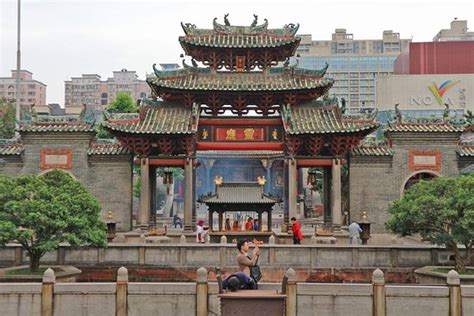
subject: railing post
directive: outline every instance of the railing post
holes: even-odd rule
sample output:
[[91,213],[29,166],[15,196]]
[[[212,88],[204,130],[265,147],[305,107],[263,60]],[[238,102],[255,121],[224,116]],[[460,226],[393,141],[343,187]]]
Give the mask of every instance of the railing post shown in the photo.
[[116,316],[126,316],[128,311],[127,310],[127,303],[128,281],[128,270],[124,267],[120,267],[117,272],[116,291]]
[[197,270],[197,274],[196,297],[196,316],[208,316],[208,272],[203,266]]
[[286,271],[285,275],[288,279],[286,290],[286,296],[287,294],[286,303],[286,316],[296,316],[297,314],[297,288],[296,275],[295,271],[291,268],[290,268]]
[[454,270],[448,271],[447,282],[449,289],[449,311],[450,309],[449,316],[462,316],[462,299],[461,292],[460,279],[459,274]]
[[372,276],[373,292],[373,316],[386,316],[386,305],[385,284],[384,273],[379,269],[375,269]]
[[49,267],[45,272],[43,276],[42,282],[41,297],[41,316],[53,316],[53,297],[54,293],[55,275],[54,271]]

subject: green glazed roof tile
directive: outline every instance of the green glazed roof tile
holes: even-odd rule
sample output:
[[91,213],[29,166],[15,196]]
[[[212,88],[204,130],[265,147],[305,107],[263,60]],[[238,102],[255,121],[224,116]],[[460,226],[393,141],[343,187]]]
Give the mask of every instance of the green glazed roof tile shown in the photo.
[[393,125],[385,129],[385,131],[390,132],[416,132],[414,133],[423,132],[463,132],[466,126],[454,125],[447,123],[429,123],[425,124],[419,123],[411,124],[413,123],[403,123],[399,124]]
[[201,197],[198,201],[208,204],[219,204],[223,203],[230,204],[273,204],[282,202],[280,198],[270,196],[264,193],[262,187],[256,183],[230,183],[224,183],[217,187],[216,193],[211,195]]
[[377,128],[378,124],[373,120],[350,120],[343,117],[338,107],[334,106],[317,106],[316,103],[310,103],[298,106],[294,106],[283,111],[287,114],[282,115],[285,125],[286,132],[291,135],[304,134],[321,134],[344,133],[356,133],[358,132],[369,133]]
[[163,102],[158,102],[156,106],[143,106],[142,111],[143,111],[141,120],[138,114],[135,118],[120,120],[111,119],[102,123],[109,130],[114,131],[138,134],[192,134],[196,132],[196,127],[192,125],[192,111],[180,106]]

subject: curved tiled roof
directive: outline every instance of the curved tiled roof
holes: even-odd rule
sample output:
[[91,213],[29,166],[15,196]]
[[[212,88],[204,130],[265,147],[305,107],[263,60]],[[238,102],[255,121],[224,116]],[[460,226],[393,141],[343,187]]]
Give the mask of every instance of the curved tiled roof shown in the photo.
[[423,132],[462,132],[465,130],[465,126],[454,125],[447,123],[438,123],[440,124],[432,123],[423,124],[419,123],[400,123],[402,124],[397,124],[389,127],[384,130],[387,132],[416,132],[414,133]]
[[307,90],[321,88],[329,89],[335,81],[333,79],[325,78],[316,78],[313,76],[297,75],[289,73],[284,73],[265,75],[261,72],[236,73],[226,72],[221,72],[214,75],[196,74],[178,76],[171,78],[161,78],[157,77],[153,78],[147,78],[147,82],[152,86],[175,89],[186,90],[223,91],[276,91]]
[[32,122],[32,123],[19,126],[18,131],[21,132],[80,132],[95,132],[95,129],[93,125],[83,122]]
[[359,146],[361,147],[354,148],[351,153],[352,155],[357,156],[393,156],[393,152],[390,148],[386,147],[378,146]]
[[270,34],[220,34],[215,34],[192,36],[183,36],[179,38],[179,40],[183,46],[188,45],[222,48],[264,48],[279,47],[294,43],[297,44],[301,41],[300,37],[295,37],[281,36]]
[[474,146],[462,146],[461,148],[460,146],[458,150],[459,156],[464,157],[474,157]]
[[23,145],[19,143],[8,143],[6,144],[0,144],[0,155],[21,155],[24,149]]
[[223,203],[230,204],[273,204],[281,202],[281,198],[270,196],[264,193],[262,187],[256,183],[224,183],[217,187],[217,192],[212,195],[204,196],[200,197],[198,201],[208,204],[219,204]]
[[186,35],[179,38],[181,44],[186,51],[186,45],[204,46],[208,47],[225,48],[253,48],[278,47],[294,43],[297,45],[301,39],[295,36],[300,24],[287,24],[281,28],[273,29],[268,29],[268,21],[260,25],[246,26],[223,25],[218,23],[216,18],[213,22],[213,29],[201,29],[190,23],[180,23]]
[[378,127],[378,124],[373,120],[350,120],[342,118],[339,108],[336,106],[326,106],[322,107],[311,103],[306,105],[294,106],[283,111],[287,114],[282,115],[287,133],[292,134],[318,134],[341,133],[349,133],[362,132],[366,134],[370,133]]
[[164,102],[159,102],[156,106],[145,106],[140,110],[143,111],[140,118],[137,114],[136,118],[121,120],[110,119],[112,120],[102,122],[103,126],[111,131],[123,132],[137,134],[192,134],[196,132],[196,128],[192,123],[193,119],[191,110],[172,104],[168,104]]
[[90,155],[125,155],[130,154],[130,152],[127,148],[123,147],[119,144],[92,144],[90,148],[88,149],[87,154]]

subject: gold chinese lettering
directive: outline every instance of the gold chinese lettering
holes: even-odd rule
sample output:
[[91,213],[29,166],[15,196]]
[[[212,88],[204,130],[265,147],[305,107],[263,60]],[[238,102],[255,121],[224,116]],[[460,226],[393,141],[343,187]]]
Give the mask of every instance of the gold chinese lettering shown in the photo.
[[274,140],[278,140],[278,133],[277,129],[274,129],[272,132],[272,139]]
[[202,139],[205,140],[208,138],[208,133],[207,129],[203,129],[202,134]]
[[244,139],[247,140],[254,140],[254,138],[255,130],[252,128],[248,128],[244,130]]
[[236,130],[234,129],[228,129],[226,132],[226,140],[236,140]]

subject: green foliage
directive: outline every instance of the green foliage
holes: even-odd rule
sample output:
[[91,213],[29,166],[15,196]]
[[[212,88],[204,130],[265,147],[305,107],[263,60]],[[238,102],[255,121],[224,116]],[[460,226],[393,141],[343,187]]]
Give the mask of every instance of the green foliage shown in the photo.
[[138,111],[137,106],[136,104],[128,93],[124,92],[118,92],[114,100],[108,105],[107,109],[109,112],[118,113],[135,113]]
[[99,139],[112,139],[115,137],[107,131],[101,124],[98,124],[98,126],[96,130],[96,137]]
[[66,242],[72,245],[87,245],[103,247],[106,245],[106,226],[100,219],[100,206],[97,200],[80,183],[63,171],[55,170],[41,176],[30,175],[17,177],[0,175],[0,245],[15,240],[25,248],[30,257],[30,267],[33,271],[38,268],[40,258],[47,252],[57,249],[60,243]]
[[[454,251],[456,266],[457,271],[464,271],[465,264],[470,260],[472,244],[474,237],[474,174],[449,178],[439,178],[429,181],[422,181],[409,189],[400,200],[393,202],[389,208],[390,218],[386,225],[389,230],[402,236],[418,233],[429,238],[436,244],[443,245]],[[461,244],[466,247],[465,256],[461,255],[457,245]]]
[[13,103],[8,101],[4,98],[0,98],[0,138],[4,138],[6,139],[14,137],[15,131],[15,107]]

